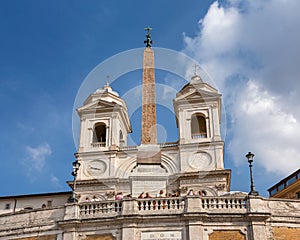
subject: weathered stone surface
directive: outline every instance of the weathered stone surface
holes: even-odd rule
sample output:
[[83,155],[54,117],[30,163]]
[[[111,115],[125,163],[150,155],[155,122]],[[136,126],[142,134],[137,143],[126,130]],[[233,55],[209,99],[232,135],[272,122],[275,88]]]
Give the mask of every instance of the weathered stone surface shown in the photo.
[[158,145],[150,144],[148,145],[142,145],[138,147],[137,158],[137,164],[161,164],[161,153],[160,146]]
[[141,144],[157,144],[156,119],[156,108],[155,85],[154,61],[154,51],[150,48],[146,48],[144,51],[143,69],[142,92],[142,127]]
[[151,196],[155,197],[157,193],[161,190],[164,190],[165,193],[166,189],[166,178],[164,177],[162,178],[158,176],[156,177],[151,177],[153,178],[148,177],[140,178],[135,178],[135,180],[132,180],[132,192],[133,196],[138,196],[142,193],[144,193],[149,192],[150,196]]
[[157,231],[153,232],[142,232],[141,236],[141,240],[166,240],[164,239],[173,240],[182,240],[182,232],[178,231]]

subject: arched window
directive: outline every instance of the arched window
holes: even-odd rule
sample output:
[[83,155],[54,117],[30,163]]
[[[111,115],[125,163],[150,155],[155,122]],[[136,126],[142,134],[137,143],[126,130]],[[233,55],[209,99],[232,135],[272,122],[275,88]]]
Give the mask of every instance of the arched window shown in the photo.
[[124,140],[122,131],[120,129],[119,136],[119,146],[124,146],[125,141]]
[[191,120],[191,130],[192,138],[194,139],[203,138],[207,138],[207,131],[206,124],[206,120],[204,115],[200,113],[195,113],[197,114],[193,114]]
[[103,123],[96,123],[94,128],[93,137],[93,142],[95,143],[99,143],[101,147],[105,147],[106,145],[106,125]]

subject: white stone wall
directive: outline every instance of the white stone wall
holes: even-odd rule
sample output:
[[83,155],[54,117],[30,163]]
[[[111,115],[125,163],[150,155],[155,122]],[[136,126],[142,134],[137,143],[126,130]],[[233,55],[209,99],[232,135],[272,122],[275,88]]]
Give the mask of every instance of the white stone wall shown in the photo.
[[[14,197],[4,197],[0,198],[0,214],[11,213],[21,211],[27,208],[37,209],[41,209],[44,203],[47,209],[60,206],[64,206],[68,199],[71,194],[72,193],[64,193],[66,194],[61,194],[57,195],[53,194],[45,195],[29,195],[22,197],[18,196]],[[9,209],[5,209],[7,204],[11,205]]]
[[[260,197],[239,197],[230,196],[224,197],[206,197],[192,196],[173,198],[131,199],[120,201],[112,201],[86,202],[78,204],[67,204],[63,207],[56,207],[49,209],[38,209],[6,214],[0,214],[0,239],[12,239],[52,235],[56,235],[58,240],[84,239],[89,236],[98,235],[109,235],[119,240],[141,240],[156,239],[163,240],[167,237],[172,240],[209,240],[209,236],[215,231],[237,231],[243,234],[247,240],[269,240],[274,239],[272,228],[282,227],[300,229],[300,200],[268,199]],[[29,196],[28,200],[24,197],[24,201],[33,201]]]

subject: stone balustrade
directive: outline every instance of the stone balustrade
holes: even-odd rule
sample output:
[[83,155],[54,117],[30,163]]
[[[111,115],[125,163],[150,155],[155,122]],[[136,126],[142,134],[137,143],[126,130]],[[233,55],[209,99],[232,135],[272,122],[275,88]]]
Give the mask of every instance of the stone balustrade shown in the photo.
[[[162,148],[174,147],[178,146],[178,142],[166,142],[164,143],[159,143],[158,145]],[[122,151],[128,151],[137,150],[137,147],[139,146],[119,146],[119,148],[118,149]],[[98,146],[93,143],[91,143],[95,146],[93,146],[94,148],[99,147],[101,146]]]
[[218,216],[228,221],[244,219],[249,219],[252,221],[272,221],[285,224],[284,226],[292,226],[299,223],[300,204],[300,200],[267,199],[267,198],[251,196],[240,197],[226,196],[215,197],[199,196],[186,196],[182,197],[158,198],[131,198],[120,200],[113,200],[73,203],[68,203],[64,206],[52,208],[25,210],[12,213],[8,213],[0,215],[0,237],[5,236],[4,240],[9,235],[29,233],[36,231],[36,230],[46,232],[50,234],[57,234],[62,226],[69,226],[70,223],[77,223],[81,221],[98,220],[118,221],[128,218],[155,218],[159,216],[166,218],[178,215],[183,219],[193,217],[201,216],[209,222],[208,218],[214,219]]
[[97,218],[121,215],[142,215],[165,214],[177,214],[203,212],[223,213],[225,212],[238,214],[247,212],[247,200],[243,197],[210,197],[190,196],[185,197],[155,198],[146,198],[140,199],[138,198],[126,199],[119,201],[109,200],[111,201],[84,202],[78,204],[79,208],[79,214],[80,218],[90,218],[97,217]]
[[94,142],[96,143],[91,143],[91,147],[93,148],[97,148],[104,147],[106,146],[106,142]]
[[101,215],[118,215],[122,210],[122,201],[96,201],[94,202],[89,202],[81,203],[79,206],[79,208],[80,216],[84,216]]
[[192,139],[198,139],[207,138],[207,133],[203,132],[205,133],[198,133],[192,134]]
[[120,150],[124,151],[137,150],[137,146],[120,146],[119,149]]
[[218,198],[210,197],[206,197],[201,199],[201,205],[202,209],[223,209],[227,210],[228,209],[241,210],[245,210],[246,208],[246,199],[244,198],[224,198],[220,197]]
[[185,204],[185,199],[183,198],[177,198],[173,197],[175,198],[158,198],[144,199],[140,199],[136,200],[137,204],[137,210],[140,212],[147,212],[166,211],[172,211],[183,212]]
[[164,142],[166,143],[161,143],[159,144],[161,148],[171,147],[175,147],[178,146],[178,142]]

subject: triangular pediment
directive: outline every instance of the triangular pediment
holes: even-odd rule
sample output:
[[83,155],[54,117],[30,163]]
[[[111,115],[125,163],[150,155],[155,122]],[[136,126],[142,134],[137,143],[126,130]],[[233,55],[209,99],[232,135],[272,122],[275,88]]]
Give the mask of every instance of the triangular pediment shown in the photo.
[[78,114],[79,113],[85,111],[97,111],[107,109],[115,108],[117,106],[121,106],[114,102],[108,102],[103,100],[99,100],[87,104],[77,109]]
[[216,98],[220,98],[221,96],[216,89],[205,83],[203,83],[198,85],[188,84],[182,88],[182,90],[178,92],[176,96],[175,101],[185,100],[190,101],[190,100],[193,101],[204,99],[203,100],[207,99]]
[[210,85],[206,83],[199,83],[195,84],[189,83],[185,85],[179,92],[182,94],[191,90],[192,89],[197,89],[199,91],[214,93],[218,93],[218,90],[213,87]]

